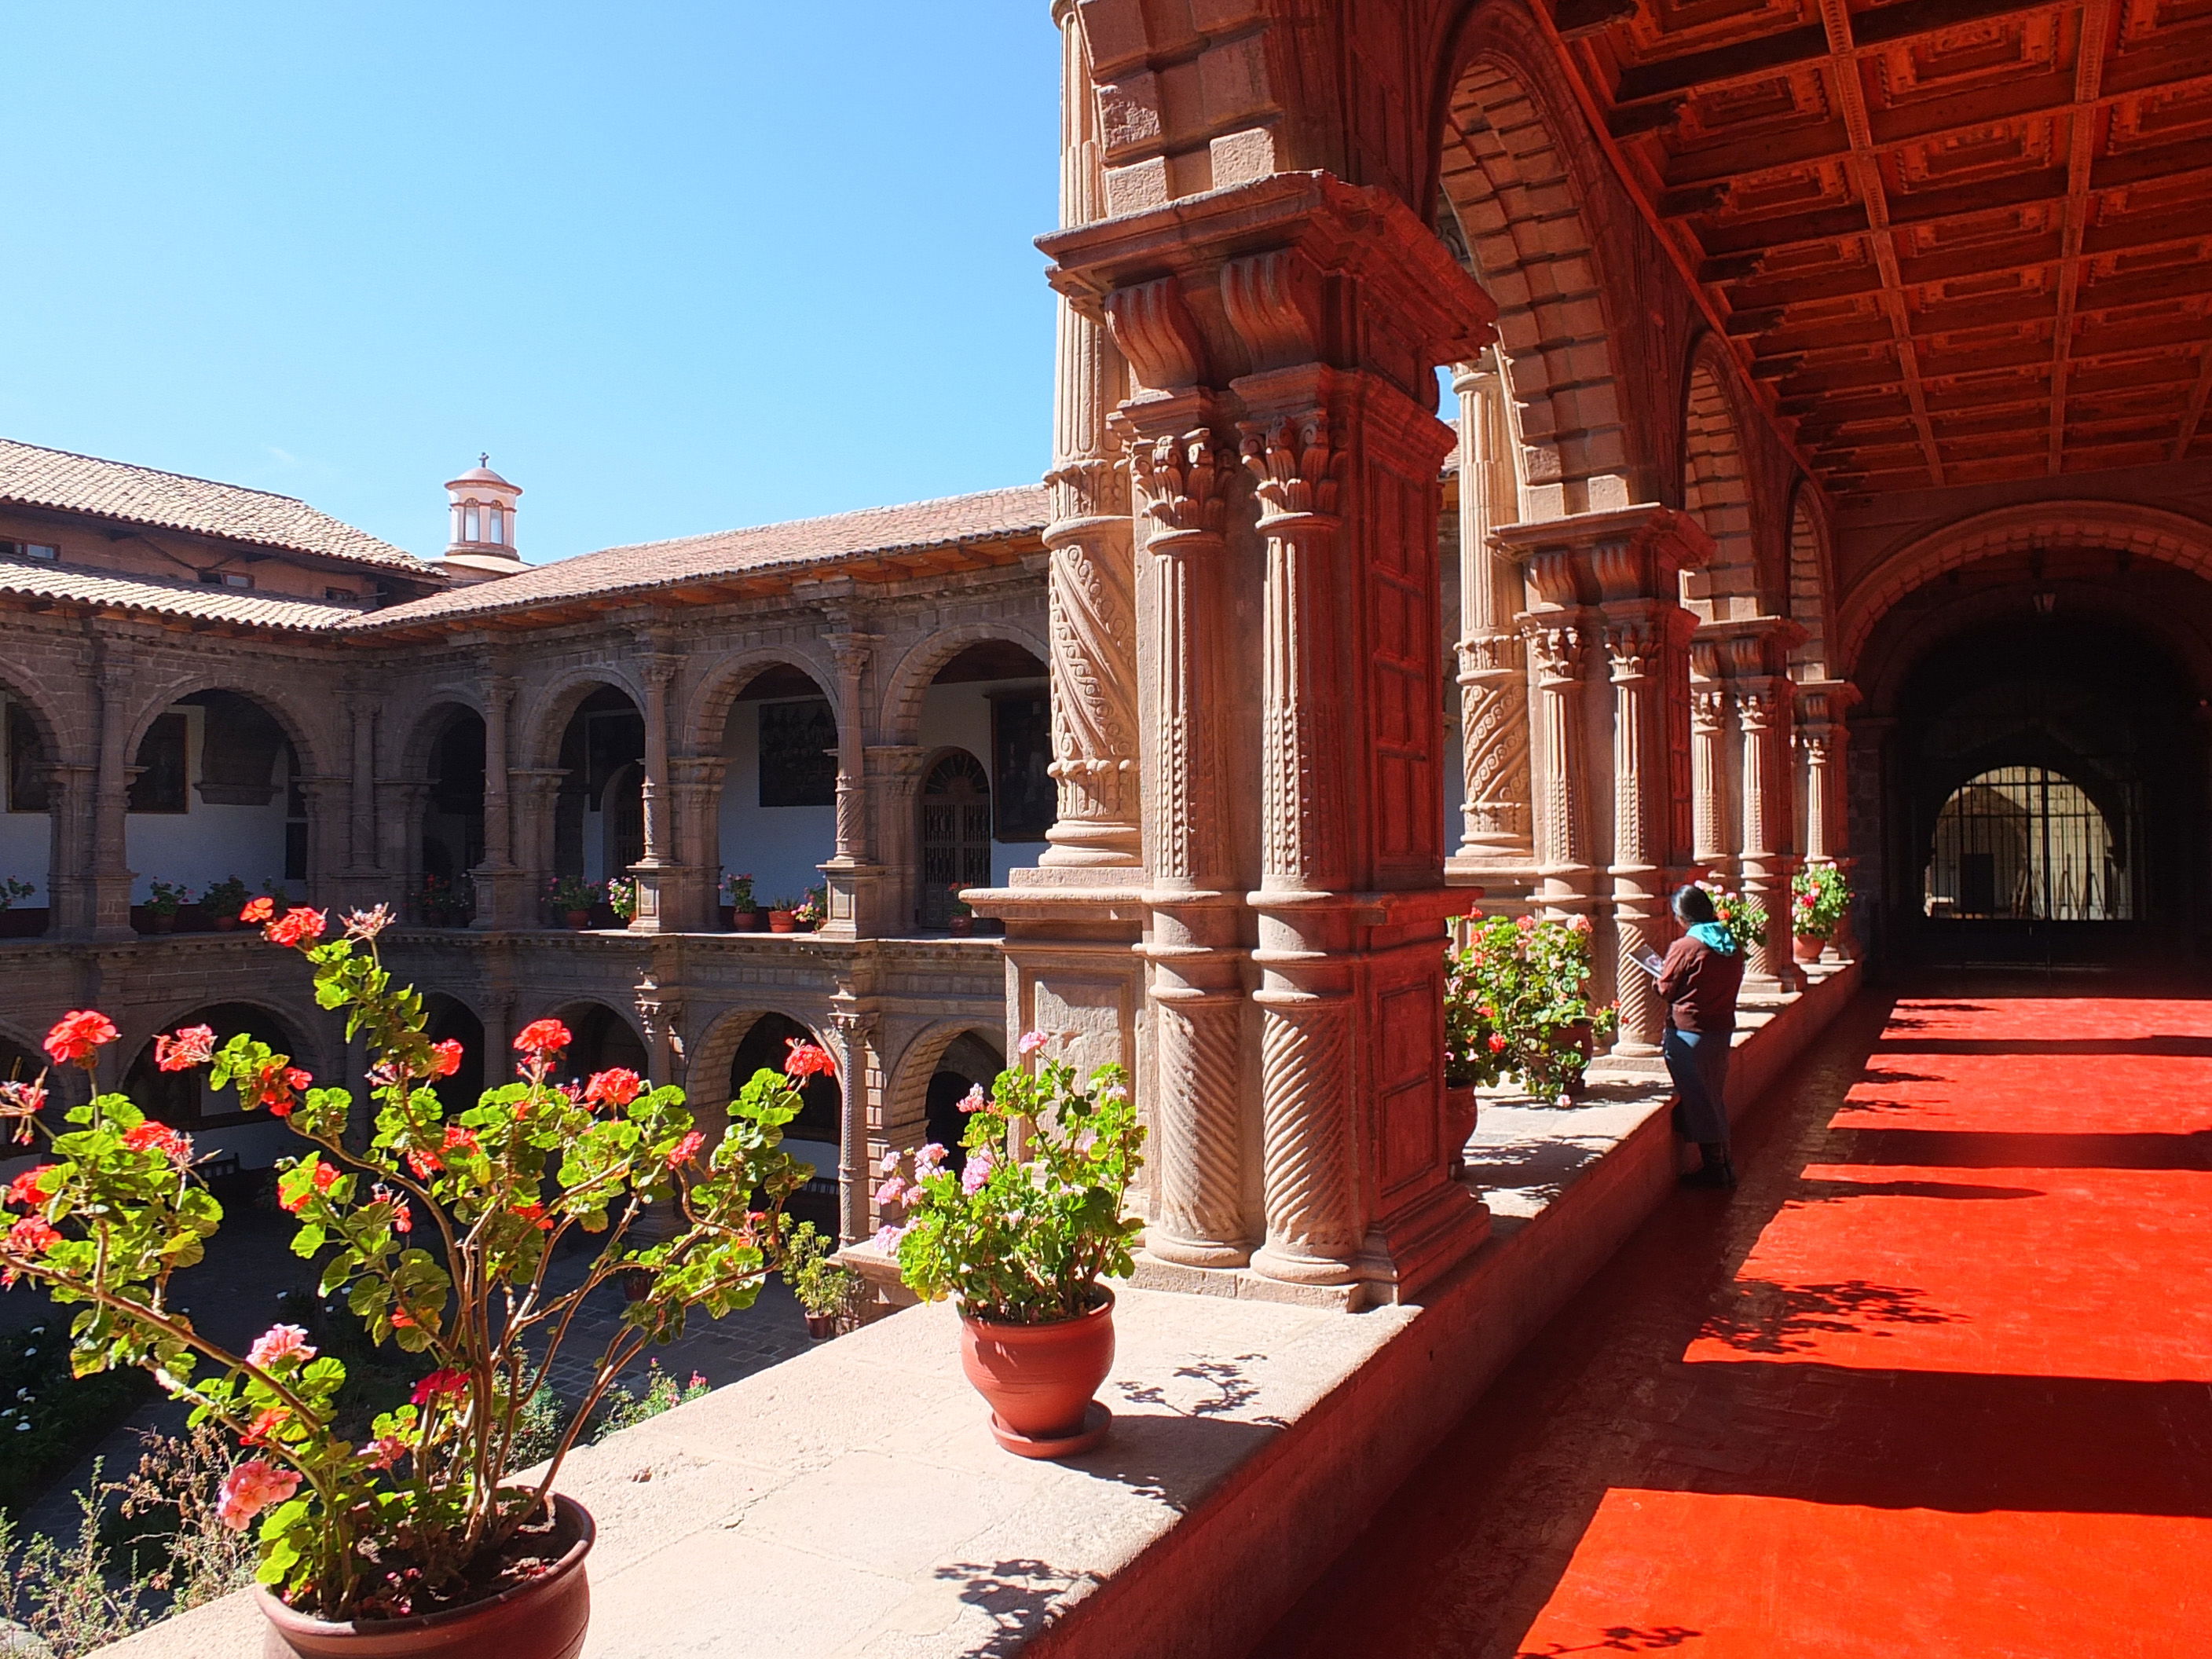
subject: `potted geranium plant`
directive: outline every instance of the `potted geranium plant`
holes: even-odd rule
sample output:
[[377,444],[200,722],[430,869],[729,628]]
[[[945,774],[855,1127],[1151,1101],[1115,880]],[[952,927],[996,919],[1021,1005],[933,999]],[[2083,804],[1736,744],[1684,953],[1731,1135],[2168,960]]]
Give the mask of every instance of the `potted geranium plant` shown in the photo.
[[[992,1407],[992,1430],[1001,1446],[1026,1457],[1072,1456],[1100,1444],[1111,1425],[1109,1409],[1092,1397],[1114,1358],[1113,1293],[1103,1281],[1131,1271],[1130,1242],[1142,1224],[1123,1213],[1145,1139],[1120,1066],[1100,1066],[1080,1085],[1073,1065],[1052,1059],[1034,1072],[1002,1071],[988,1097],[978,1086],[963,1102],[965,1164],[957,1175],[946,1166],[946,1149],[933,1142],[907,1158],[887,1153],[875,1197],[880,1209],[904,1212],[876,1235],[877,1246],[896,1253],[903,1282],[927,1301],[954,1297],[959,1302],[963,1371]],[[1017,1055],[1027,1062],[1048,1041],[1034,1031],[1020,1039]]]
[[767,909],[767,921],[769,932],[778,933],[790,933],[796,931],[796,914],[802,900],[783,897],[771,901]]
[[963,890],[962,883],[948,884],[947,891],[950,896],[947,925],[948,931],[954,935],[965,937],[972,934],[974,928],[974,910],[960,896]]
[[1740,946],[1747,950],[1765,941],[1771,918],[1765,907],[1736,890],[1701,881],[1698,884],[1711,896],[1718,921],[1732,933]]
[[154,880],[149,883],[149,895],[143,903],[149,931],[158,934],[173,932],[179,910],[192,901],[190,889],[183,884]]
[[425,925],[440,927],[467,927],[474,917],[473,882],[465,875],[454,881],[439,875],[426,873],[422,878],[416,898],[417,914]]
[[792,910],[793,927],[798,931],[812,931],[820,926],[827,914],[826,890],[821,887],[809,888],[800,901]]
[[1847,915],[1852,895],[1840,869],[1831,863],[1808,864],[1798,869],[1792,881],[1792,920],[1795,956],[1801,961],[1817,961]]
[[788,1233],[783,1243],[781,1276],[801,1305],[810,1337],[817,1340],[835,1335],[841,1322],[852,1315],[860,1282],[856,1274],[830,1260],[837,1248],[835,1241],[822,1235],[811,1222],[800,1222]]
[[577,877],[562,876],[552,878],[548,884],[548,901],[552,910],[562,918],[569,928],[580,931],[591,927],[593,910],[606,899],[604,887]]
[[722,887],[731,909],[731,926],[733,931],[744,932],[758,931],[762,925],[762,913],[754,894],[754,881],[750,873],[726,875]]
[[1613,1030],[1617,1011],[1591,1003],[1587,987],[1592,971],[1589,920],[1581,915],[1565,920],[1482,916],[1468,931],[1468,944],[1447,955],[1447,1074],[1475,1087],[1512,1074],[1525,1091],[1542,1098],[1569,1097],[1579,1091],[1598,1039]]
[[252,889],[240,878],[234,874],[207,887],[200,901],[202,909],[216,932],[234,932],[240,925],[238,915],[252,896]]
[[[258,1599],[273,1629],[270,1651],[321,1656],[494,1653],[520,1659],[572,1659],[584,1641],[592,1517],[552,1489],[567,1454],[615,1377],[649,1343],[678,1335],[692,1307],[715,1316],[750,1304],[774,1261],[783,1200],[811,1173],[777,1147],[800,1102],[787,1079],[759,1072],[731,1106],[728,1133],[709,1153],[678,1091],[617,1068],[566,1089],[550,1080],[570,1034],[555,1020],[537,1020],[516,1037],[520,1077],[450,1116],[432,1085],[460,1066],[460,1044],[428,1039],[422,997],[393,983],[376,957],[385,908],[349,915],[344,937],[325,942],[323,914],[255,901],[243,917],[306,957],[319,1006],[340,1012],[369,1052],[374,1127],[365,1140],[349,1135],[352,1091],[325,1086],[247,1035],[221,1046],[204,1025],[156,1039],[156,1064],[169,1072],[212,1066],[210,1083],[282,1119],[302,1148],[278,1176],[278,1202],[297,1219],[296,1253],[322,1261],[321,1294],[343,1297],[374,1338],[434,1362],[407,1404],[379,1414],[359,1443],[337,1429],[346,1368],[295,1325],[276,1324],[241,1353],[216,1344],[168,1300],[172,1273],[200,1260],[222,1212],[196,1174],[191,1139],[112,1093],[70,1109],[46,1162],[15,1178],[7,1200],[21,1210],[0,1242],[4,1281],[29,1276],[71,1308],[71,1364],[79,1376],[132,1364],[237,1437],[246,1455],[222,1484],[222,1518],[238,1529],[258,1521]],[[603,1283],[625,1271],[649,1275],[649,1291],[626,1308],[542,1474],[525,1483],[507,1477],[520,1421],[561,1349],[571,1313]],[[45,1041],[55,1064],[93,1070],[117,1028],[98,1012],[76,1011],[55,1025]],[[543,1274],[554,1250],[579,1231],[601,1240],[580,1282],[555,1293]],[[659,1243],[641,1245],[632,1231],[647,1204],[674,1214]]]

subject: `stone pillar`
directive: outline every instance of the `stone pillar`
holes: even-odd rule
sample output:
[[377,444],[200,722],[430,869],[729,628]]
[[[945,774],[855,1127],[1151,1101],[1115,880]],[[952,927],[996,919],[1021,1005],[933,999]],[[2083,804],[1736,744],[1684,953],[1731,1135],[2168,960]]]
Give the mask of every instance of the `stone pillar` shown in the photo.
[[378,709],[374,698],[357,690],[347,698],[350,745],[350,787],[348,804],[349,831],[346,842],[348,873],[359,878],[374,879],[379,875],[375,789],[375,762]]
[[475,890],[474,929],[487,930],[532,926],[536,918],[533,884],[516,860],[514,772],[511,767],[512,709],[517,686],[513,677],[492,672],[483,681],[485,746],[483,805],[484,853],[483,860],[471,874]]
[[878,933],[895,936],[909,935],[918,926],[920,868],[916,795],[929,750],[919,745],[870,745],[866,751],[866,783],[877,860],[881,873],[877,888]]
[[664,925],[669,931],[714,932],[719,925],[721,793],[729,762],[720,753],[671,757],[668,813],[676,845],[684,854],[660,881]]
[[57,763],[50,769],[52,799],[49,833],[49,937],[82,939],[93,937],[96,923],[95,890],[88,857],[93,847],[97,794],[98,767],[82,763]]
[[[1731,792],[1735,807],[1733,880],[1746,898],[1764,906],[1770,918],[1765,939],[1747,941],[1746,986],[1750,994],[1776,994],[1793,988],[1796,981],[1790,945],[1790,911],[1795,817],[1793,781],[1789,762],[1790,720],[1796,695],[1787,675],[1788,652],[1804,636],[1801,625],[1779,617],[1699,624],[1692,644],[1701,672],[1700,694],[1717,701],[1698,717],[1716,728],[1707,733],[1718,775],[1723,713],[1732,714],[1736,729],[1736,769],[1732,793],[1717,775],[1711,793],[1717,804]],[[1699,861],[1708,858],[1701,842]]]
[[[1539,902],[1555,916],[1600,912],[1595,918],[1593,996],[1618,1000],[1622,1017],[1617,1053],[1645,1059],[1656,1054],[1664,1019],[1649,978],[1623,958],[1644,951],[1662,951],[1669,936],[1666,895],[1687,868],[1692,830],[1680,805],[1689,792],[1692,744],[1688,702],[1691,616],[1680,604],[1680,574],[1709,558],[1712,544],[1688,517],[1654,504],[1501,529],[1492,540],[1522,560],[1537,603],[1522,620],[1537,669],[1542,750],[1538,768]],[[1585,690],[1602,649],[1610,696],[1592,707]],[[1594,876],[1601,862],[1607,881],[1601,895]]]
[[555,811],[557,794],[568,775],[566,769],[508,769],[514,869],[513,881],[504,885],[506,908],[495,927],[532,928],[544,926],[544,889],[553,871],[555,854]]
[[840,989],[830,1018],[831,1033],[838,1048],[838,1078],[841,1091],[839,1194],[840,1237],[848,1245],[870,1236],[870,1170],[868,1164],[867,1079],[869,1054],[874,1039],[875,1014],[857,1006],[848,990]]
[[297,780],[307,811],[307,842],[305,878],[310,896],[320,905],[346,904],[356,902],[360,896],[345,876],[349,862],[346,853],[350,834],[349,813],[353,788],[349,779],[337,775],[321,775]]
[[[1819,680],[1797,688],[1797,742],[1802,763],[1801,784],[1802,835],[1801,851],[1806,863],[1834,865],[1848,881],[1856,860],[1850,857],[1847,795],[1849,727],[1844,714],[1859,699],[1856,688],[1845,680]],[[1854,954],[1848,914],[1829,941],[1829,950],[1847,961]]]
[[1143,955],[1149,962],[1157,1054],[1153,1114],[1160,1146],[1159,1209],[1146,1244],[1156,1257],[1189,1267],[1236,1267],[1249,1260],[1243,1054],[1243,914],[1230,836],[1226,707],[1235,647],[1226,570],[1226,495],[1233,462],[1215,435],[1213,399],[1196,392],[1149,404],[1133,450],[1155,594],[1148,647],[1157,684],[1154,740],[1146,746],[1146,866],[1151,878]]
[[817,867],[824,875],[828,915],[817,932],[827,937],[848,939],[883,933],[879,896],[881,872],[874,860],[869,830],[864,689],[866,672],[881,636],[854,629],[848,621],[845,630],[828,638],[839,670],[837,772],[836,791],[835,847],[831,859]]
[[1260,1046],[1266,1242],[1253,1265],[1266,1276],[1296,1283],[1340,1285],[1354,1281],[1362,1235],[1353,1190],[1352,1122],[1334,1081],[1351,1073],[1354,925],[1346,845],[1353,804],[1345,778],[1341,712],[1346,667],[1338,607],[1350,584],[1340,566],[1339,475],[1346,460],[1324,400],[1329,390],[1327,371],[1286,371],[1246,389],[1254,397],[1289,404],[1279,415],[1241,424],[1243,460],[1255,477],[1265,545],[1261,752],[1261,883],[1252,902],[1259,917]]
[[1527,672],[1514,619],[1522,608],[1520,569],[1490,544],[1492,532],[1512,521],[1516,492],[1505,426],[1502,381],[1488,353],[1478,365],[1460,364],[1452,383],[1460,398],[1459,495],[1461,623],[1458,683],[1461,692],[1464,794],[1462,837],[1451,865],[1492,879],[1534,863]]
[[635,884],[636,909],[629,925],[631,931],[651,934],[672,931],[679,924],[671,914],[672,889],[677,883],[676,843],[672,823],[671,765],[668,737],[668,688],[678,670],[678,659],[665,653],[647,654],[641,666],[644,687],[644,746],[641,788],[643,850],[640,860],[628,870]]
[[[421,921],[418,912],[422,874],[422,822],[429,792],[428,784],[380,778],[376,787],[379,798],[378,819],[383,870],[396,895],[396,908],[410,921]],[[477,904],[480,914],[484,901],[480,890]]]
[[1729,836],[1730,819],[1724,763],[1729,695],[1715,682],[1701,678],[1693,684],[1691,695],[1692,760],[1693,858],[1706,878],[1725,886],[1732,879],[1734,861]]
[[91,856],[85,870],[89,890],[89,936],[101,939],[127,939],[134,936],[130,915],[134,872],[129,868],[127,849],[128,791],[135,772],[128,746],[132,714],[138,699],[131,689],[131,665],[108,659],[102,653],[98,684],[99,745],[92,817]]

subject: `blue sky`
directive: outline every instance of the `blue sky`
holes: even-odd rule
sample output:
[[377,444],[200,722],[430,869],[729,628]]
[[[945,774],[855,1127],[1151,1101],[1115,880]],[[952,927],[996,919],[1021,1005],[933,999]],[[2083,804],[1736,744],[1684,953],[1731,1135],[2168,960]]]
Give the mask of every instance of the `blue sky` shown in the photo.
[[438,4],[414,1],[0,0],[9,167],[0,252],[0,435],[295,494],[416,553],[436,553],[447,532],[441,484],[484,451],[525,492],[520,530],[528,557],[1034,480],[1048,460],[1052,317],[1034,238],[1054,222],[1058,48],[1044,0],[788,5],[752,0]]

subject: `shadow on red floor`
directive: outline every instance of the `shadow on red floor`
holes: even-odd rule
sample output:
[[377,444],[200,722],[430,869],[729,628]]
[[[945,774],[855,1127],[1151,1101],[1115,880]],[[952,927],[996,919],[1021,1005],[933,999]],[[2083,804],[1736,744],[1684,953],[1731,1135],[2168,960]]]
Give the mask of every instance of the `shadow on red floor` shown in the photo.
[[1510,1367],[1257,1656],[1259,1659],[1480,1659],[1670,1651],[1711,1659],[2167,1659],[2212,1651],[2212,1002],[2095,988],[2078,997],[1955,981],[1937,995],[1861,1000],[1747,1124],[1739,1147],[1746,1182],[1734,1195],[1685,1192],[1668,1202]]

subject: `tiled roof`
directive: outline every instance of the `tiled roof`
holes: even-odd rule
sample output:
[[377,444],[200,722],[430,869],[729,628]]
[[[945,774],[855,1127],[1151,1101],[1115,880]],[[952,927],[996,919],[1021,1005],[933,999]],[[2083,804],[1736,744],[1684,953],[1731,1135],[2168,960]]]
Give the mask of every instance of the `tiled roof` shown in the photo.
[[0,557],[0,592],[119,608],[131,611],[283,629],[329,629],[361,614],[357,606],[287,597],[279,598],[195,582],[174,581],[94,570],[75,565]]
[[1048,489],[1035,484],[607,550],[529,568],[522,573],[386,607],[349,625],[363,629],[390,627],[542,605],[574,599],[649,592],[720,577],[932,548],[1042,530],[1050,516]]
[[432,568],[411,555],[291,497],[0,439],[0,501],[97,515],[123,521],[242,541],[294,551],[402,569],[418,575],[434,575]]

